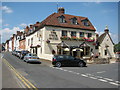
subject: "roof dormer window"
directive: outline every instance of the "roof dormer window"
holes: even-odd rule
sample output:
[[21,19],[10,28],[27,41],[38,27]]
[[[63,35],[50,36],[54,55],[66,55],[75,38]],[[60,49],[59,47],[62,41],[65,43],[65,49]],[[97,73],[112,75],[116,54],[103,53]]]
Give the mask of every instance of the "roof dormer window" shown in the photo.
[[90,26],[89,22],[87,21],[89,20],[83,20],[82,22],[84,26]]
[[65,19],[66,18],[62,15],[58,17],[59,22],[62,23],[66,23]]
[[77,25],[78,24],[77,19],[78,18],[73,17],[75,18],[71,18],[71,24],[76,24]]

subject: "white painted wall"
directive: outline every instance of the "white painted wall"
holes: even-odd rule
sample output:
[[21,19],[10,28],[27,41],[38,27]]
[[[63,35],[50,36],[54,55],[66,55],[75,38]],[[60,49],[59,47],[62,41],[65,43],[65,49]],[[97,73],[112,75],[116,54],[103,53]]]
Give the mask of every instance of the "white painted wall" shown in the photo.
[[[111,57],[115,57],[114,50],[114,46],[108,35],[109,34],[107,34],[100,46],[99,49],[99,50],[101,57],[106,58]],[[108,54],[106,56],[104,50],[106,50],[106,46],[105,48],[106,45],[110,46],[107,48]]]
[[[85,32],[85,34],[90,33],[92,33],[93,37],[96,38],[95,36],[95,32],[93,31],[89,31],[78,29],[65,28],[55,27],[45,26],[45,27],[39,30],[33,34],[30,34],[32,35],[26,37],[26,49],[30,51],[31,42],[31,38],[33,38],[33,42],[34,42],[32,46],[40,45],[42,46],[38,48],[38,57],[45,59],[52,60],[53,55],[52,54],[51,50],[52,50],[54,49],[57,53],[57,47],[56,47],[60,42],[61,44],[61,38],[60,40],[61,34],[62,32],[60,31],[64,30],[71,31],[76,31],[77,33],[78,38],[79,36],[79,32]],[[56,34],[57,34],[58,40],[51,40],[49,39],[49,37],[49,33],[50,34],[52,30],[55,30]],[[67,41],[69,42],[65,41],[69,44],[72,45],[79,45],[83,42],[82,41],[78,42],[79,41]],[[49,44],[45,42],[48,40],[48,39],[50,40],[50,44],[49,42]],[[89,45],[90,45],[94,48],[92,45],[93,42],[90,42]],[[28,46],[28,40],[30,40],[30,44]],[[70,32],[68,32],[68,36],[70,36]],[[41,38],[39,38],[39,35],[41,35]]]
[[9,50],[11,53],[12,49],[12,40],[9,40]]

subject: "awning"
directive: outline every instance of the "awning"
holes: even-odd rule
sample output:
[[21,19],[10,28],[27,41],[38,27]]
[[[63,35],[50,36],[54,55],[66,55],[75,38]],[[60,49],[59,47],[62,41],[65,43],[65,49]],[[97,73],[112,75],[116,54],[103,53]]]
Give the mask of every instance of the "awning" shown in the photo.
[[68,48],[70,46],[68,45],[63,41],[56,46],[59,48]]
[[71,51],[79,51],[83,52],[83,49],[74,49]]
[[69,48],[65,48],[64,51],[70,51],[70,49]]
[[90,47],[90,45],[85,42],[83,42],[83,43],[78,46],[80,47]]

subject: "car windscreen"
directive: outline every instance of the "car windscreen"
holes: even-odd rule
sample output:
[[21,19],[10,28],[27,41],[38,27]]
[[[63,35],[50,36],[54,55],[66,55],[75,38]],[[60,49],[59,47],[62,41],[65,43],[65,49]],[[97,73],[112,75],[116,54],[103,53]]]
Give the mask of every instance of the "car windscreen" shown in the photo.
[[65,56],[59,56],[56,58],[61,59],[65,58],[63,57]]
[[23,55],[24,54],[28,53],[28,51],[22,51]]

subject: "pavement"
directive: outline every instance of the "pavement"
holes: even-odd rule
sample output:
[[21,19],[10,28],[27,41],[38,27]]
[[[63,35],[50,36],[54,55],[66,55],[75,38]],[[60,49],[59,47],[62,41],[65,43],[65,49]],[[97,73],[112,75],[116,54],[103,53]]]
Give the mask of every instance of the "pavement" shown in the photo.
[[18,81],[16,76],[14,75],[16,74],[13,74],[12,70],[9,68],[8,67],[5,63],[4,64],[2,60],[2,86],[3,90],[5,88],[22,88],[19,82]]
[[111,88],[115,90],[114,88],[118,89],[120,82],[118,79],[119,74],[118,67],[118,63],[104,64],[92,64],[87,66],[89,67],[82,67],[84,68],[76,67],[63,67],[59,68],[55,67],[52,66],[50,61],[41,60],[42,63],[40,64],[30,64],[23,61],[12,55],[8,52],[6,52],[5,54],[4,52],[4,57],[16,70],[17,71],[24,77],[32,83],[35,87],[40,88]]

